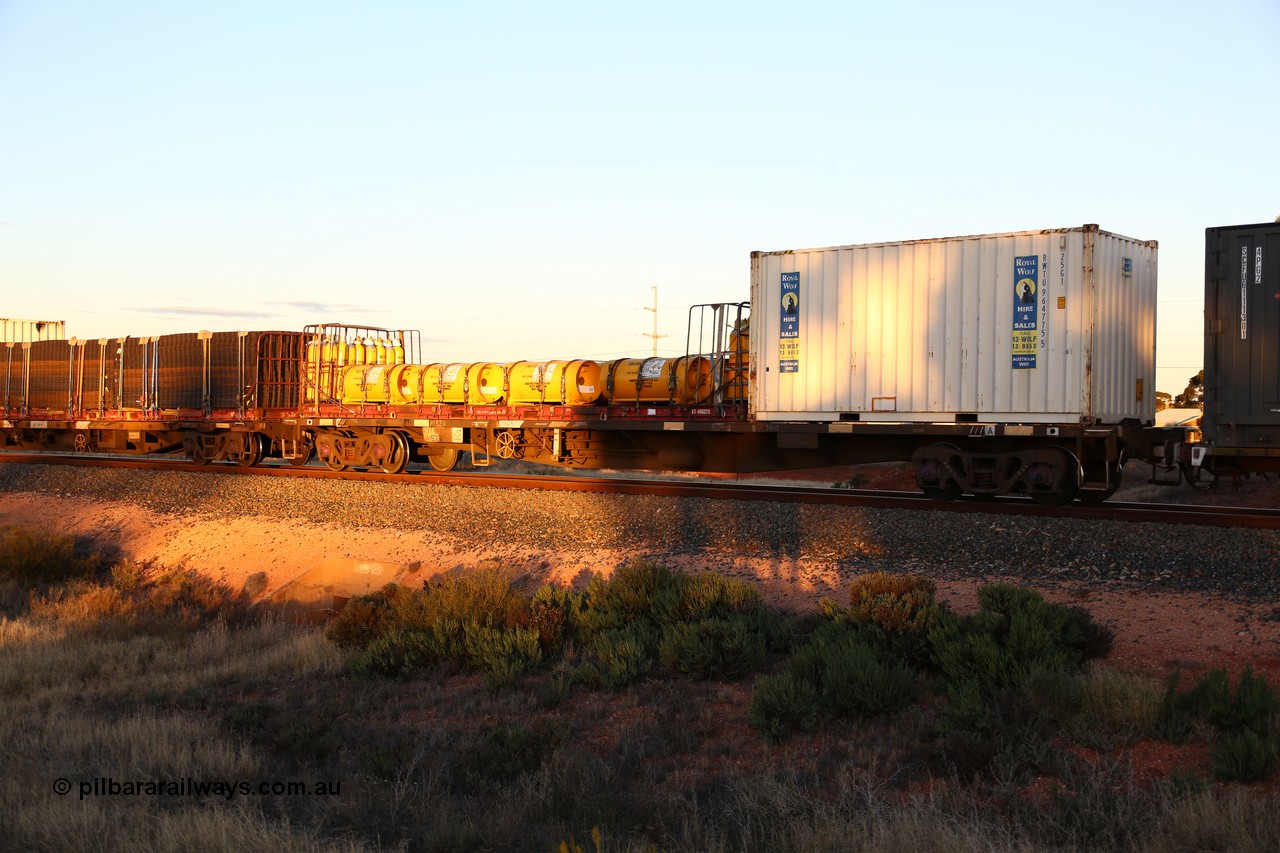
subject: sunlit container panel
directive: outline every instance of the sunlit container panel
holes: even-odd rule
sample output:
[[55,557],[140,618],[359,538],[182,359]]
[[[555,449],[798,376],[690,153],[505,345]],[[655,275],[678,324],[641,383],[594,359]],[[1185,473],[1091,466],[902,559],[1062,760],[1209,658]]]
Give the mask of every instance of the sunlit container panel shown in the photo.
[[0,318],[0,342],[29,342],[62,339],[66,337],[65,321],[33,320]]
[[780,420],[1092,422],[1115,423],[1128,418],[1149,424],[1154,416],[1154,339],[1157,245],[1088,227],[752,254],[752,407],[758,420]]

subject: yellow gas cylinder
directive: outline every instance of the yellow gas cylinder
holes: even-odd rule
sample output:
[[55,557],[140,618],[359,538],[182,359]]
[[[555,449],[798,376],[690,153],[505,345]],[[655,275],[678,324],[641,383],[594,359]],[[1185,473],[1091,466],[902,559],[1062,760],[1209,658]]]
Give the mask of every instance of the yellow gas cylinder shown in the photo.
[[316,398],[316,385],[318,373],[318,360],[320,348],[320,337],[313,337],[306,345],[306,366],[305,399],[309,402],[314,402]]
[[351,353],[350,364],[355,365],[362,365],[366,364],[366,348],[362,337],[357,336],[354,340],[351,346]]
[[334,386],[334,374],[333,341],[327,336],[320,341],[318,349],[319,368],[318,379],[318,386],[323,394],[328,395]]
[[365,343],[365,363],[371,365],[376,365],[378,362],[378,348],[375,339],[371,336],[364,339]]
[[502,400],[505,392],[505,373],[502,366],[494,363],[474,363],[467,368],[467,404],[476,405],[496,403]]
[[704,401],[711,393],[711,362],[700,355],[673,359],[654,358],[644,359],[622,359],[607,363],[607,375],[609,379],[609,401],[614,404],[639,403],[669,403],[687,405]]
[[728,368],[723,371],[721,386],[724,400],[739,400],[746,399],[747,373],[746,368]]
[[450,364],[435,363],[425,366],[423,377],[423,404],[459,404],[465,402],[465,391],[467,371],[467,365],[458,363]]
[[395,364],[405,364],[405,353],[402,338],[395,341],[395,342],[392,348],[392,359]]
[[507,369],[507,402],[513,404],[541,403],[575,405],[589,405],[597,401],[603,393],[601,366],[596,362],[588,360],[537,362],[522,361],[511,364]]
[[423,375],[427,367],[423,365],[411,365],[402,363],[391,366],[389,373],[389,381],[391,397],[391,402],[397,404],[411,404],[419,402],[419,398],[423,391]]
[[341,401],[346,404],[363,403],[385,403],[389,401],[388,377],[385,366],[375,365],[359,365],[342,369]]

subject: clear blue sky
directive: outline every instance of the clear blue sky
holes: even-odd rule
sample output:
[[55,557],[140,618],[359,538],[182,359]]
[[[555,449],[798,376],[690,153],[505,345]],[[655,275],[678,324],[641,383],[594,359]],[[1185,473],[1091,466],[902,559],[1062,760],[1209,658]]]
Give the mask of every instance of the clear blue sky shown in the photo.
[[646,355],[653,285],[659,288],[662,349],[681,352],[688,304],[748,299],[749,251],[1071,226],[1092,222],[1119,234],[1160,241],[1159,389],[1177,392],[1201,364],[1202,251],[1205,226],[1269,221],[1280,214],[1280,4],[1274,0],[1204,2],[726,3],[153,2],[112,0],[0,0],[0,317],[67,320],[69,334],[81,337],[235,328],[297,328],[306,323],[347,321],[421,329],[428,360]]

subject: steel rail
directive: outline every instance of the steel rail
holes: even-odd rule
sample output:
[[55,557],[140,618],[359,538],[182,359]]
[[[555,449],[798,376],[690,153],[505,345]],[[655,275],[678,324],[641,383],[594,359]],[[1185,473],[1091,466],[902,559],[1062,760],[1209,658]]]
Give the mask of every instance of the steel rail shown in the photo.
[[1039,505],[1027,498],[1014,496],[986,499],[968,497],[940,503],[915,492],[749,483],[718,476],[710,480],[652,479],[525,474],[435,472],[424,466],[413,472],[392,475],[376,471],[347,470],[336,472],[317,465],[264,464],[245,468],[231,463],[198,464],[161,458],[127,459],[89,455],[48,455],[20,452],[0,452],[0,464],[63,465],[141,470],[337,479],[389,483],[509,489],[534,489],[590,493],[818,504],[908,510],[923,510],[1039,517],[1267,529],[1280,529],[1280,509],[1235,506],[1109,502],[1102,504],[1075,503],[1055,507]]

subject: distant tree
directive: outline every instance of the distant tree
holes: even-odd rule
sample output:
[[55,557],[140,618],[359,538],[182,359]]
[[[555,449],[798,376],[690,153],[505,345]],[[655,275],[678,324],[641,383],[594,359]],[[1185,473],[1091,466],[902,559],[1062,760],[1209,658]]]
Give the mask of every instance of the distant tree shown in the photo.
[[1174,407],[1199,408],[1203,407],[1204,381],[1204,372],[1202,368],[1198,373],[1188,379],[1188,384],[1182,393],[1173,399]]
[[1157,391],[1155,398],[1155,406],[1156,410],[1161,410],[1169,408],[1173,406],[1173,397],[1169,392]]

